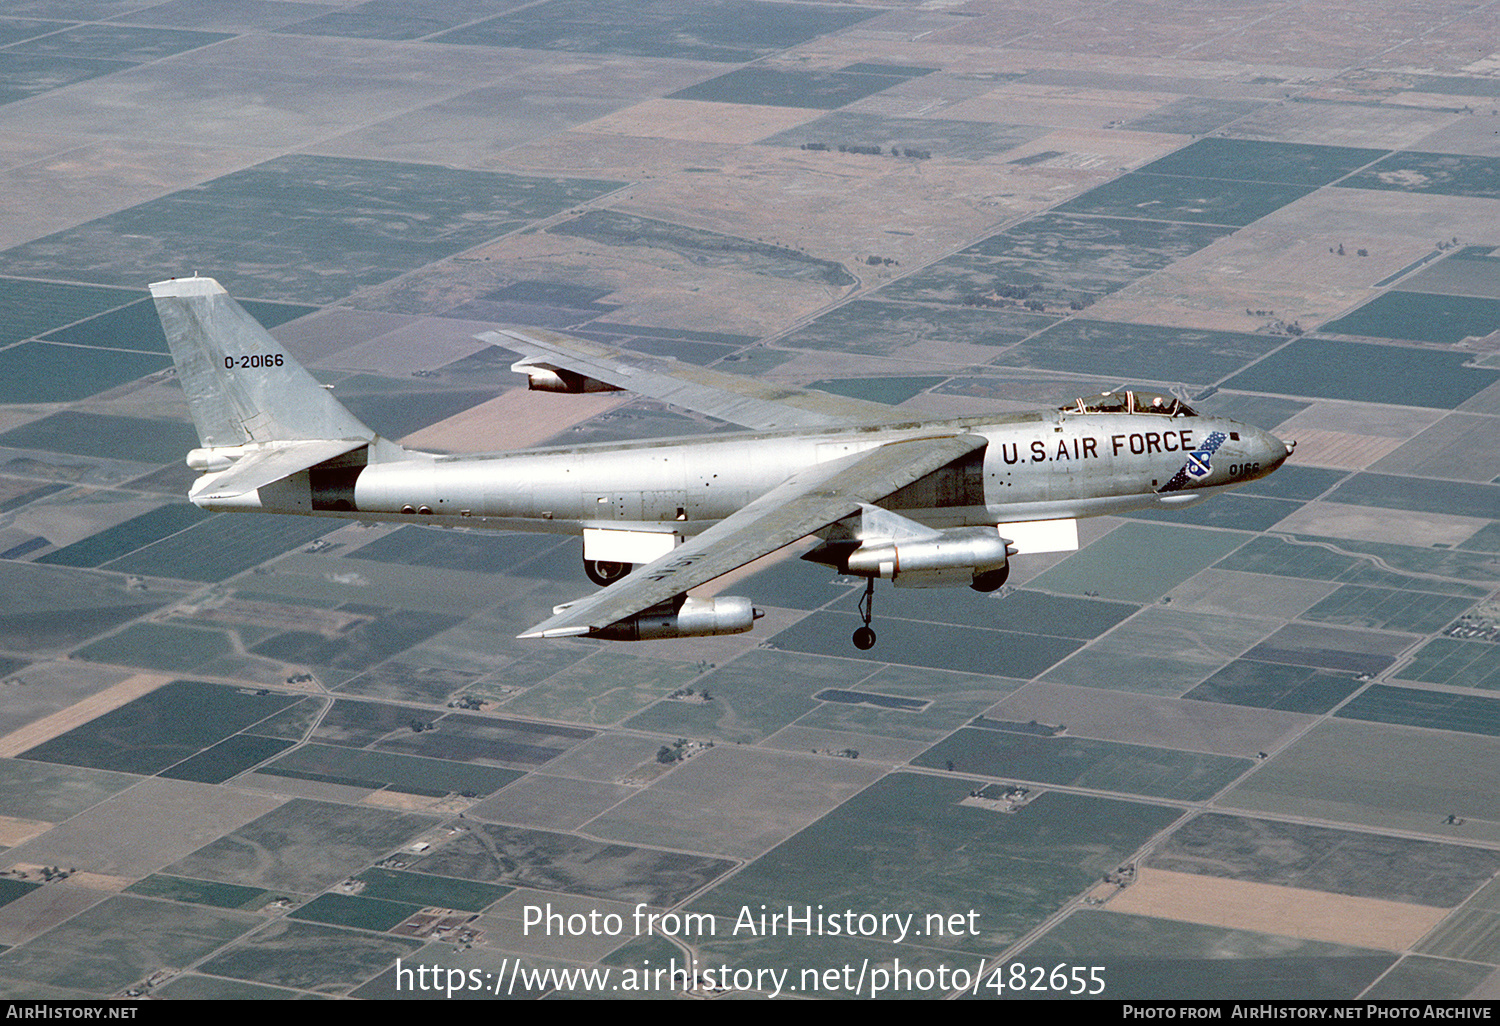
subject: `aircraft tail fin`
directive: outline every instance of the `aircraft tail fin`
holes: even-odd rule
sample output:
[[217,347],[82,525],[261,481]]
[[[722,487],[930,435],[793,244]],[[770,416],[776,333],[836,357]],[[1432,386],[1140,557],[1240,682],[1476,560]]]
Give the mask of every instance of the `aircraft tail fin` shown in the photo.
[[212,278],[192,277],[153,283],[150,287],[201,444],[207,450],[278,442],[327,441],[372,442],[377,435],[339,402]]

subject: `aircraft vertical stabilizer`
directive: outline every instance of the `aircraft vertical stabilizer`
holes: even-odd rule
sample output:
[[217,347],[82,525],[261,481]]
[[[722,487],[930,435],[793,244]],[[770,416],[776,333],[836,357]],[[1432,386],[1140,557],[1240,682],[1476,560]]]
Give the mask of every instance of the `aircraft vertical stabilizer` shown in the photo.
[[279,442],[320,440],[373,441],[377,435],[342,405],[212,278],[192,277],[153,283],[150,287],[202,447],[210,449]]

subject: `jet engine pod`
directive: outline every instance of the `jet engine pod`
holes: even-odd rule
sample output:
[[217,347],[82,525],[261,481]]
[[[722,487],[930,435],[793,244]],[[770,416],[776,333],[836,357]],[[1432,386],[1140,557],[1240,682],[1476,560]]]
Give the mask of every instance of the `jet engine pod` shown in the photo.
[[546,365],[521,362],[512,366],[511,370],[528,375],[529,389],[570,394],[593,392],[622,391],[619,387],[586,376],[579,373]]
[[982,579],[986,585],[995,580],[999,571],[1008,570],[1008,550],[1006,541],[995,528],[971,527],[939,531],[936,536],[890,541],[885,540],[867,541],[849,555],[847,562],[848,573],[891,579],[897,586],[916,587],[948,587],[974,584]]
[[661,603],[600,630],[592,632],[592,636],[613,640],[629,641],[734,634],[749,631],[764,612],[753,607],[750,598],[723,595],[709,599],[681,597]]

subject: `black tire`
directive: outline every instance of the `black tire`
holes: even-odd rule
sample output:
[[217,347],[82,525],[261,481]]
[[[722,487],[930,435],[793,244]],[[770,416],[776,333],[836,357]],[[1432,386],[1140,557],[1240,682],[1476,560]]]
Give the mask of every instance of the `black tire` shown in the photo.
[[998,569],[975,575],[970,586],[973,590],[983,593],[994,592],[1004,585],[1009,576],[1010,568],[1008,564]]
[[852,640],[856,648],[862,651],[871,649],[876,644],[876,634],[870,627],[865,626],[858,629],[854,632]]
[[602,587],[606,587],[628,575],[633,569],[633,564],[619,562],[585,559],[584,566],[586,576],[594,583]]

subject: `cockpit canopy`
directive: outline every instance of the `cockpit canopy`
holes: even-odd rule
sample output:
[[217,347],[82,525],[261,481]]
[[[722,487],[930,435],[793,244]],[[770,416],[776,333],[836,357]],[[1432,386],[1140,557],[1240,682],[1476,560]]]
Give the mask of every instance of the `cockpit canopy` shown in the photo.
[[1188,417],[1197,416],[1196,412],[1181,400],[1171,395],[1146,390],[1119,390],[1090,397],[1080,398],[1073,404],[1059,408],[1062,412],[1087,414],[1096,413],[1117,413],[1150,414],[1172,417]]

